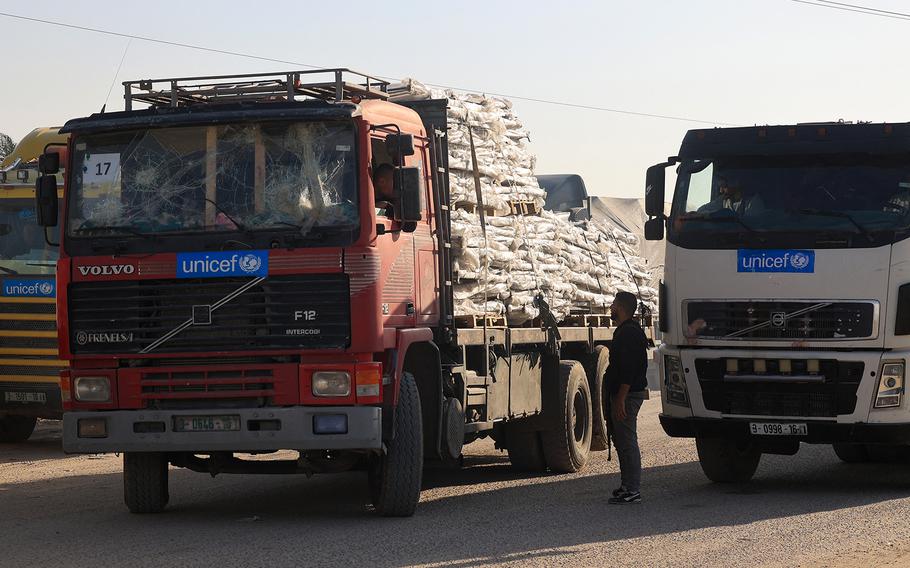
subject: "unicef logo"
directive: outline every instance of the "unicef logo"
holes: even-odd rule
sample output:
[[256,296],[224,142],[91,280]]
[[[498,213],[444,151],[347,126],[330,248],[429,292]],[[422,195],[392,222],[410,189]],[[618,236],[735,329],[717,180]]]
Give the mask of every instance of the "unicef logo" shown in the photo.
[[805,269],[809,266],[810,262],[810,258],[807,254],[803,253],[794,253],[790,258],[790,263],[793,268],[797,270],[801,270]]
[[241,270],[248,273],[253,273],[259,270],[262,265],[262,259],[258,255],[252,254],[246,254],[240,258],[239,263]]
[[46,295],[51,295],[53,292],[53,285],[49,282],[44,282],[39,285],[39,290],[41,294]]
[[79,331],[76,335],[76,342],[80,345],[86,345],[88,342],[88,335],[87,333],[83,331]]

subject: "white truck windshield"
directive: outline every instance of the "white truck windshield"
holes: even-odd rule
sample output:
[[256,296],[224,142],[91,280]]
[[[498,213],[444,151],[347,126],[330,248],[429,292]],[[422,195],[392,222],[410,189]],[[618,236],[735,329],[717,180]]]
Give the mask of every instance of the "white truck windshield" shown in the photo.
[[671,232],[680,237],[733,232],[763,235],[809,234],[848,235],[860,246],[872,242],[887,240],[897,232],[907,230],[910,225],[910,156],[797,156],[732,158],[686,162],[681,167],[674,198]]

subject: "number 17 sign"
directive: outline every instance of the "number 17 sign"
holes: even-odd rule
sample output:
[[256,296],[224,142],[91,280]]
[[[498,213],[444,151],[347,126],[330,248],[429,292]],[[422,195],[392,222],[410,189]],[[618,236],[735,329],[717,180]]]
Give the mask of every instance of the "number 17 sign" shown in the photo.
[[101,154],[86,154],[84,159],[83,168],[83,185],[89,185],[102,184],[114,182],[118,179],[120,172],[120,157],[119,153],[105,153]]

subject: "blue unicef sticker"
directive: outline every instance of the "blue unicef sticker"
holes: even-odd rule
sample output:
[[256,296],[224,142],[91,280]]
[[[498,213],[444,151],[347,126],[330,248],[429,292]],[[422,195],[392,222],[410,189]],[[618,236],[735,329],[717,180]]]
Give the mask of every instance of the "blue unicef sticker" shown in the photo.
[[56,297],[56,289],[54,280],[34,279],[11,278],[3,280],[2,296],[7,297],[28,297],[51,298]]
[[177,253],[177,278],[202,278],[243,276],[264,277],[268,276],[268,250],[253,250],[247,251],[196,253]]
[[815,252],[811,250],[757,250],[739,249],[738,254],[737,266],[738,272],[789,273],[814,273],[815,261]]
[[19,211],[17,215],[20,219],[28,221],[32,221],[36,219],[36,214],[35,209],[24,208]]

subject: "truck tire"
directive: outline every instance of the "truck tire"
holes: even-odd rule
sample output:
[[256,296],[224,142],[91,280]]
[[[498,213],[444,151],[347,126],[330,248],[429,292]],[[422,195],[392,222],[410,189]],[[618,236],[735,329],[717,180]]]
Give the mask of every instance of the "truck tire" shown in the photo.
[[910,454],[910,447],[905,445],[883,444],[867,444],[865,448],[868,460],[877,463],[906,463]]
[[838,443],[834,443],[832,446],[835,453],[840,460],[846,463],[860,463],[870,461],[870,456],[866,446],[862,444]]
[[373,459],[368,473],[372,503],[379,514],[386,517],[408,517],[414,514],[420,497],[423,463],[422,421],[420,400],[415,379],[410,373],[402,373],[398,405],[394,412],[395,436],[382,456]]
[[26,441],[32,434],[36,426],[37,418],[24,416],[5,416],[0,419],[0,443],[17,443]]
[[609,347],[600,345],[595,347],[590,360],[591,364],[588,369],[589,382],[592,398],[592,414],[593,426],[591,446],[591,451],[602,451],[608,449],[608,428],[607,424],[608,412],[608,395],[605,390],[604,379],[604,374],[609,364]]
[[166,454],[155,452],[128,452],[123,455],[124,500],[130,512],[139,514],[144,513],[157,513],[163,511],[169,501],[168,484],[168,462]]
[[555,410],[557,425],[540,433],[543,451],[547,465],[552,471],[562,473],[573,473],[582,469],[588,460],[592,435],[592,411],[590,387],[583,367],[579,361],[565,360],[559,362],[559,381],[557,385],[556,399],[551,407]]
[[536,431],[515,431],[507,425],[507,450],[513,469],[522,472],[546,472],[547,464],[543,451],[540,434]]
[[749,481],[757,469],[762,453],[748,441],[740,441],[722,438],[710,438],[696,437],[696,444],[699,461],[704,473],[711,481],[721,483],[739,483]]

